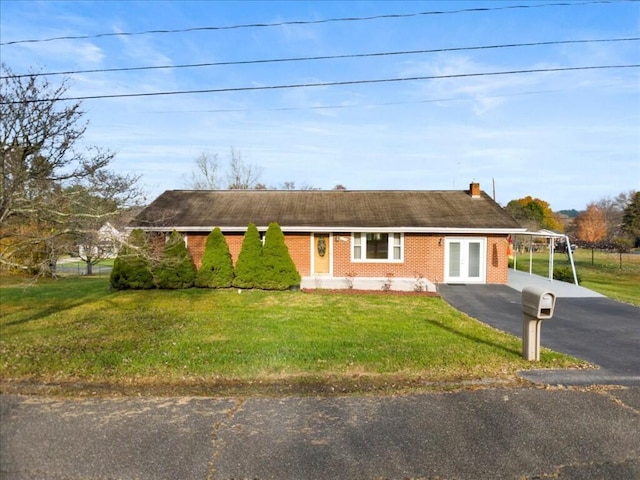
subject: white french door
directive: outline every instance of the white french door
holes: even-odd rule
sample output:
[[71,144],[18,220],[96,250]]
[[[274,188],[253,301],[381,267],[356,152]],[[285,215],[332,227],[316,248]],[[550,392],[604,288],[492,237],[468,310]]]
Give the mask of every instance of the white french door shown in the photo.
[[486,279],[486,238],[468,237],[470,238],[452,238],[445,238],[445,283],[485,283]]

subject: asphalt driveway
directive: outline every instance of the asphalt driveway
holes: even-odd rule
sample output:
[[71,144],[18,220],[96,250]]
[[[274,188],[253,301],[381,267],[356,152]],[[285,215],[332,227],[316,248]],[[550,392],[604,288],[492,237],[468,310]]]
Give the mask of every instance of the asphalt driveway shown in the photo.
[[561,282],[550,282],[542,277],[517,275],[510,279],[509,285],[441,285],[439,291],[442,297],[455,308],[496,328],[518,336],[522,337],[521,286],[528,284],[541,285],[558,295],[553,319],[543,322],[541,329],[541,346],[572,355],[597,365],[600,369],[579,371],[567,370],[543,370],[523,372],[522,377],[541,383],[571,385],[590,385],[594,384],[640,386],[640,308],[612,300],[585,289]]

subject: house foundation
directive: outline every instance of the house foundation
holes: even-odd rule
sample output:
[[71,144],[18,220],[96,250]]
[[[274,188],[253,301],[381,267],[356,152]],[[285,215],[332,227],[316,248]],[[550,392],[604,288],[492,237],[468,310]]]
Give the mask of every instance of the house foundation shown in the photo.
[[436,284],[426,279],[384,277],[340,277],[309,276],[301,278],[301,289],[323,289],[332,290],[347,289],[377,291],[414,291],[437,292]]

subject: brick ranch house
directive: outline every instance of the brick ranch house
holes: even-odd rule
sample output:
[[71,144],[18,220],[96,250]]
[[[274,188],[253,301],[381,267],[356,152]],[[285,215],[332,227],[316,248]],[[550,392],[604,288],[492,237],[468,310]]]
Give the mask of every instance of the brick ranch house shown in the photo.
[[271,222],[277,222],[283,231],[290,254],[302,278],[302,288],[336,288],[417,290],[435,291],[438,283],[506,283],[508,275],[507,241],[508,235],[524,231],[512,217],[483,191],[478,183],[472,183],[467,191],[385,191],[309,190],[301,191],[233,190],[197,191],[173,190],[164,192],[135,218],[129,227],[166,235],[174,229],[181,233],[196,265],[200,266],[207,235],[217,226],[222,229],[235,263],[238,256],[247,226],[253,222],[263,234]]

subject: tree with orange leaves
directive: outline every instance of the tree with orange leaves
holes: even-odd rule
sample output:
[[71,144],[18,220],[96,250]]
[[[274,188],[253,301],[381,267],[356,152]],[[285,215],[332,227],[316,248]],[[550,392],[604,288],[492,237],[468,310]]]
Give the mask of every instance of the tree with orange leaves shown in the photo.
[[607,224],[604,213],[595,203],[590,203],[585,211],[581,212],[576,218],[575,222],[576,232],[578,239],[585,242],[591,246],[592,250],[592,265],[594,262],[594,249],[598,243],[606,239],[607,235]]

